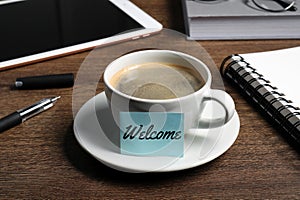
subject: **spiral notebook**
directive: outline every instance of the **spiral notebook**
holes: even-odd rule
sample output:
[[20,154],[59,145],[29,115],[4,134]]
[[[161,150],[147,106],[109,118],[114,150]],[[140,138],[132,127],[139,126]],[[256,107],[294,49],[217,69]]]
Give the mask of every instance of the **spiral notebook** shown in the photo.
[[278,129],[282,135],[298,149],[300,148],[300,66],[300,47],[296,47],[292,48],[265,52],[261,52],[245,54],[235,54],[225,58],[221,66],[221,72],[224,77],[229,79],[232,83],[234,85],[238,87],[243,95],[261,111]]

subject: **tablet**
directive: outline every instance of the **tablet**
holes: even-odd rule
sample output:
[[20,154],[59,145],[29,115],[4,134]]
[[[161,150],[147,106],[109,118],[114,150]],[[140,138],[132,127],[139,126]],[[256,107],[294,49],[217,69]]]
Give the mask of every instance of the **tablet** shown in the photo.
[[127,0],[1,0],[0,9],[0,70],[2,70],[56,57],[91,49],[97,46],[102,46],[123,41],[145,37],[158,32],[162,29],[162,25],[140,9],[131,2]]

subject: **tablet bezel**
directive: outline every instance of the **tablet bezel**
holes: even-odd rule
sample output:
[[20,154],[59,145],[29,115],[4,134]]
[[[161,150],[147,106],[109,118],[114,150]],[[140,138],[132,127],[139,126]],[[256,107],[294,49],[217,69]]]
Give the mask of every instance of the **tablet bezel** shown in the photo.
[[104,46],[124,41],[141,38],[142,37],[146,37],[150,35],[158,32],[162,30],[162,25],[157,21],[134,4],[128,0],[108,0],[113,4],[144,27],[144,29],[123,33],[105,38],[88,42],[57,49],[40,53],[14,59],[0,62],[0,71],[3,70],[12,68],[24,65],[42,61],[54,58],[72,54],[88,50],[100,46]]

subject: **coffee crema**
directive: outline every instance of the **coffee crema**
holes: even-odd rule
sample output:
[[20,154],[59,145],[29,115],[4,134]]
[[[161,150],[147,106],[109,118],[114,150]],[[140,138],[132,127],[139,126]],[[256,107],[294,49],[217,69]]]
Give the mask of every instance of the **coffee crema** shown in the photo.
[[110,82],[113,87],[121,92],[134,97],[145,99],[171,99],[185,96],[193,93],[203,87],[205,83],[203,78],[196,70],[192,69],[182,66],[173,64],[165,63],[154,63],[147,63],[130,66],[126,67],[118,72],[111,78]]

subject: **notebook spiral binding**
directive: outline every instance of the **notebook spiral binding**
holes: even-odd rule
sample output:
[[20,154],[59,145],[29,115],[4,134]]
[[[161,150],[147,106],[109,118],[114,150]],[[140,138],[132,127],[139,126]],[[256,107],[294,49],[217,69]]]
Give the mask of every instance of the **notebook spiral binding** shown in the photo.
[[289,136],[293,138],[292,140],[297,141],[298,145],[300,144],[300,108],[294,106],[292,101],[286,98],[284,94],[279,92],[277,88],[270,83],[270,81],[266,80],[264,76],[256,71],[256,69],[252,66],[241,56],[237,54],[232,54],[234,55],[229,56],[223,60],[220,70],[222,75],[232,81],[250,101],[260,108],[260,110],[270,118],[272,122],[274,122],[281,128],[286,132],[287,132]]

